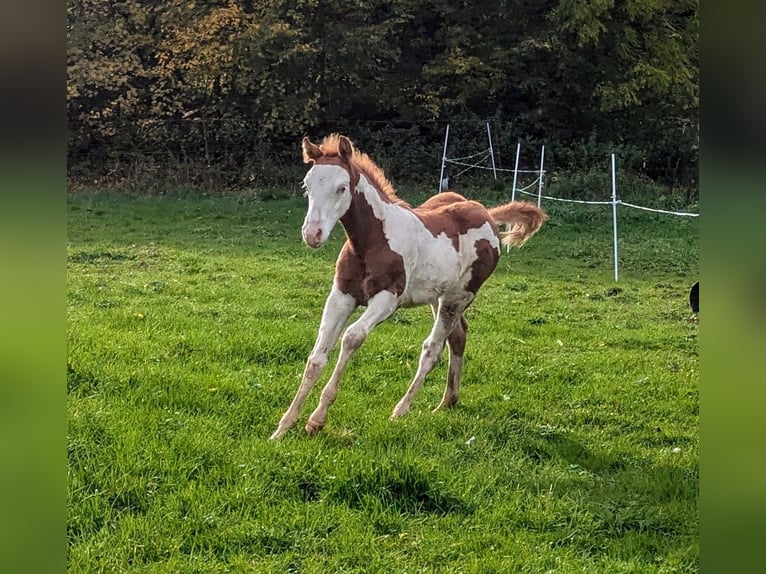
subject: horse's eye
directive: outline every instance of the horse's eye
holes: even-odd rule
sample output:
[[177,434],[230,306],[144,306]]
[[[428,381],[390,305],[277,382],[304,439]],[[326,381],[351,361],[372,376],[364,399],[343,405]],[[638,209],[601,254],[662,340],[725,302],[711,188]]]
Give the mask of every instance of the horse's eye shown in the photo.
[[338,186],[336,192],[339,194],[344,193],[346,190],[346,185],[344,184]]

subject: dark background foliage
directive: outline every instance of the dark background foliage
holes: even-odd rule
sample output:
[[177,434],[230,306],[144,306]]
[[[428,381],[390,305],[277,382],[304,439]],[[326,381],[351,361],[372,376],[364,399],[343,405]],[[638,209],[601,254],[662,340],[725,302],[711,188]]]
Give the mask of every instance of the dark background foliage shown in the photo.
[[541,143],[546,145],[546,164],[550,169],[585,175],[606,165],[609,152],[619,153],[621,168],[653,184],[685,189],[685,197],[693,201],[697,195],[698,123],[698,6],[693,0],[474,0],[455,2],[448,0],[263,0],[147,1],[68,0],[67,37],[68,174],[71,186],[116,186],[158,193],[177,186],[213,190],[293,185],[302,175],[298,141],[305,134],[317,139],[334,130],[348,135],[386,169],[396,184],[436,184],[446,123],[452,129],[450,156],[468,154],[487,147],[485,123],[490,121],[500,164],[511,168],[517,140],[536,152],[527,160],[535,166]]

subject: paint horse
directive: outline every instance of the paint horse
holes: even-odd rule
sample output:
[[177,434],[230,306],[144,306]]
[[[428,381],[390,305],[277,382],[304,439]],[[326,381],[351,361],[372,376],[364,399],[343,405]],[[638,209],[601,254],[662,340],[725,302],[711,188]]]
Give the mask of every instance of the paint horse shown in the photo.
[[[502,245],[521,245],[541,227],[547,216],[539,207],[525,202],[512,202],[488,209],[453,192],[439,193],[415,208],[398,198],[382,170],[365,154],[356,149],[347,137],[333,133],[316,146],[307,137],[302,140],[303,161],[312,165],[303,181],[309,207],[302,227],[303,241],[315,249],[325,243],[338,220],[348,236],[336,262],[334,283],[325,304],[317,339],[307,361],[300,385],[292,402],[282,417],[271,439],[279,438],[295,423],[305,399],[321,375],[348,319],[358,306],[366,306],[365,312],[343,332],[340,352],[333,372],[322,392],[318,405],[309,418],[304,430],[312,436],[325,426],[329,408],[336,398],[341,377],[350,359],[374,327],[388,318],[400,307],[430,305],[435,319],[433,326],[423,345],[416,374],[405,394],[392,411],[391,419],[405,415],[427,375],[437,363],[446,343],[449,348],[449,364],[446,388],[436,410],[454,405],[457,400],[468,326],[463,314],[498,263]],[[499,230],[500,225],[508,226],[503,234]]]

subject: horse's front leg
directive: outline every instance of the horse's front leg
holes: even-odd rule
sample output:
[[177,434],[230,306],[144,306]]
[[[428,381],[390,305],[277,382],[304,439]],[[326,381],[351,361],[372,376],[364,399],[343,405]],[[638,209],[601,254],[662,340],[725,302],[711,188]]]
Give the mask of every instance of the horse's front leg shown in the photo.
[[308,435],[313,435],[322,430],[326,423],[328,410],[336,398],[341,377],[352,355],[362,344],[372,329],[390,316],[397,308],[397,297],[389,291],[381,291],[369,300],[367,308],[360,318],[349,326],[344,333],[338,360],[332,375],[322,392],[318,406],[311,415],[305,428]]
[[308,358],[301,382],[296,394],[289,407],[282,417],[277,428],[269,439],[276,439],[283,435],[297,420],[300,410],[307,396],[322,373],[327,363],[329,354],[335,346],[342,330],[349,317],[357,306],[356,299],[352,296],[341,292],[334,286],[326,301],[316,342],[313,349]]

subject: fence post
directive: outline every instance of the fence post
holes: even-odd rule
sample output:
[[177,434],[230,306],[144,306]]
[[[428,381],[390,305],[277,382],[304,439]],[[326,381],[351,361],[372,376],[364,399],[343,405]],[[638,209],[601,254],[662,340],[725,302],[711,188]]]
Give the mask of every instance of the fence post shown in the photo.
[[492,140],[490,129],[490,125],[488,121],[486,124],[489,143],[489,149],[494,177],[495,180],[497,180],[497,175],[494,154]]
[[515,198],[517,179],[518,170],[520,155],[520,141],[517,141],[515,163],[512,190],[512,195],[511,200],[515,202]]
[[541,148],[540,169],[539,176],[538,197],[537,206],[540,207],[541,203],[541,196],[543,183],[544,165],[544,161],[545,147],[543,144]]
[[612,184],[612,200],[613,222],[613,246],[614,268],[614,277],[616,283],[619,279],[618,262],[618,246],[617,223],[617,205],[616,178],[615,155],[613,152],[611,158]]
[[441,167],[440,175],[439,179],[438,192],[440,193],[443,191],[444,173],[445,168],[447,147],[449,134],[449,124],[447,124],[445,134],[444,146],[443,151]]

